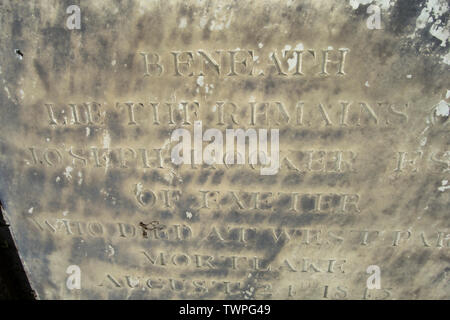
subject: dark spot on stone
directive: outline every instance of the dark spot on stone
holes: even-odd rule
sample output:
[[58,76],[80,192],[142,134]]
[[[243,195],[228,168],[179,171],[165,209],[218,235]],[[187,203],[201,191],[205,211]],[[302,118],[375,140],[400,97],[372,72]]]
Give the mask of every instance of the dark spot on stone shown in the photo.
[[188,45],[192,42],[192,33],[188,32],[185,32],[181,34],[181,39],[183,43],[183,44]]
[[419,0],[398,0],[392,10],[391,19],[389,26],[390,30],[396,35],[401,34],[411,33],[411,28],[415,27],[415,20],[419,15],[421,9],[423,5],[423,1]]
[[183,174],[182,177],[182,178],[184,185],[187,185],[192,181],[193,175],[189,173],[185,173],[187,174]]
[[50,86],[49,77],[47,72],[41,64],[36,60],[34,60],[34,66],[38,74],[40,79],[44,85],[45,88],[47,92],[50,90]]
[[221,183],[223,177],[225,172],[222,170],[215,172],[215,174],[214,174],[212,179],[212,183],[216,185]]
[[270,94],[274,93],[275,88],[276,86],[275,81],[271,78],[270,78],[266,80],[264,86],[264,91],[266,94]]
[[202,171],[198,178],[198,183],[200,184],[204,184],[208,178],[208,176],[209,176],[211,172],[208,170],[204,170],[206,171]]
[[18,58],[22,60],[23,56],[23,54],[19,49],[15,49],[15,54],[16,54]]
[[255,83],[249,80],[248,79],[245,83],[244,88],[249,91],[253,91],[256,87]]
[[290,174],[283,180],[283,184],[290,185],[288,186],[300,185],[303,181],[303,176],[299,174]]
[[316,202],[314,198],[312,197],[308,197],[304,196],[306,197],[302,197],[300,201],[301,208],[305,211],[313,211],[315,207],[315,202]]

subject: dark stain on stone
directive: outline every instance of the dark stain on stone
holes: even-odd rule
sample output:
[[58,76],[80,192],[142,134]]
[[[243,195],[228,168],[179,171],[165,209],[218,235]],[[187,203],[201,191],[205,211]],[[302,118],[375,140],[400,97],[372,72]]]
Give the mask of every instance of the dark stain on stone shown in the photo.
[[246,90],[253,91],[256,87],[255,83],[252,81],[249,80],[245,81],[244,87]]
[[300,174],[293,173],[286,176],[283,181],[283,184],[288,186],[301,185],[304,179],[304,176]]
[[183,32],[181,35],[181,39],[184,45],[188,45],[191,44],[192,40],[192,33],[188,32]]
[[268,78],[265,82],[264,87],[264,93],[269,95],[274,93],[276,89],[276,83],[272,78]]
[[224,170],[220,170],[215,172],[212,179],[212,183],[216,185],[220,184],[222,180],[225,173]]
[[390,31],[397,35],[411,33],[411,28],[415,26],[415,20],[419,15],[421,9],[423,5],[423,1],[419,0],[397,0],[394,7],[392,11],[390,23],[388,27]]
[[209,176],[211,173],[211,171],[207,170],[203,171],[202,170],[197,180],[199,184],[204,184],[207,180]]
[[50,86],[49,77],[47,72],[41,64],[35,59],[34,62],[34,66],[38,75],[40,79],[44,85],[46,91],[49,92],[50,90]]

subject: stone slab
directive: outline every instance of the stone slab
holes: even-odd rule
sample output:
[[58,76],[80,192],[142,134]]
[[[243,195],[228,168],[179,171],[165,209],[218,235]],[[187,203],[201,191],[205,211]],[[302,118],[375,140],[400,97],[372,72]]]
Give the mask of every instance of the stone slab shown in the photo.
[[[449,42],[448,5],[446,1],[367,0],[335,1],[62,1],[3,1],[0,5],[0,199],[32,287],[40,299],[450,299],[450,231]],[[260,164],[210,164],[202,162],[174,165],[172,133],[181,128],[193,136],[196,123],[202,130],[217,129],[225,138],[227,129],[279,131],[279,162],[275,173],[263,175]],[[206,148],[206,141],[191,145]]]

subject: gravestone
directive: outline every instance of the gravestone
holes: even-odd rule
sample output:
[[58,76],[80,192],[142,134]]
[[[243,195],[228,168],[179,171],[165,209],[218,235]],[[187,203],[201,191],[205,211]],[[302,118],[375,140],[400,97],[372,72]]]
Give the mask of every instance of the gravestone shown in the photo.
[[40,299],[449,299],[450,196],[449,51],[448,1],[364,0],[338,1],[109,1],[76,2],[58,1],[23,2],[6,0],[0,6],[0,100],[0,200],[30,284]]

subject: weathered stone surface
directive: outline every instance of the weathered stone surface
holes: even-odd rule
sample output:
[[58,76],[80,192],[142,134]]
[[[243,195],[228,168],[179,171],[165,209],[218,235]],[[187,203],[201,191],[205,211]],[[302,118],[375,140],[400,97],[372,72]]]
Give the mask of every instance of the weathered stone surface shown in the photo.
[[[76,11],[65,12],[73,1],[3,1],[0,5],[0,151],[0,198],[32,287],[41,299],[449,299],[450,224],[449,220],[450,167],[448,2],[444,1],[377,0],[325,1],[80,1],[80,29],[76,28]],[[193,132],[194,121],[202,121],[203,131],[212,127],[224,133],[226,129],[279,129],[280,167],[275,175],[261,175],[260,165],[173,164],[171,134],[178,127]],[[369,265],[381,270],[381,289],[368,287]],[[79,267],[82,285],[77,290],[76,273],[68,275]]]

